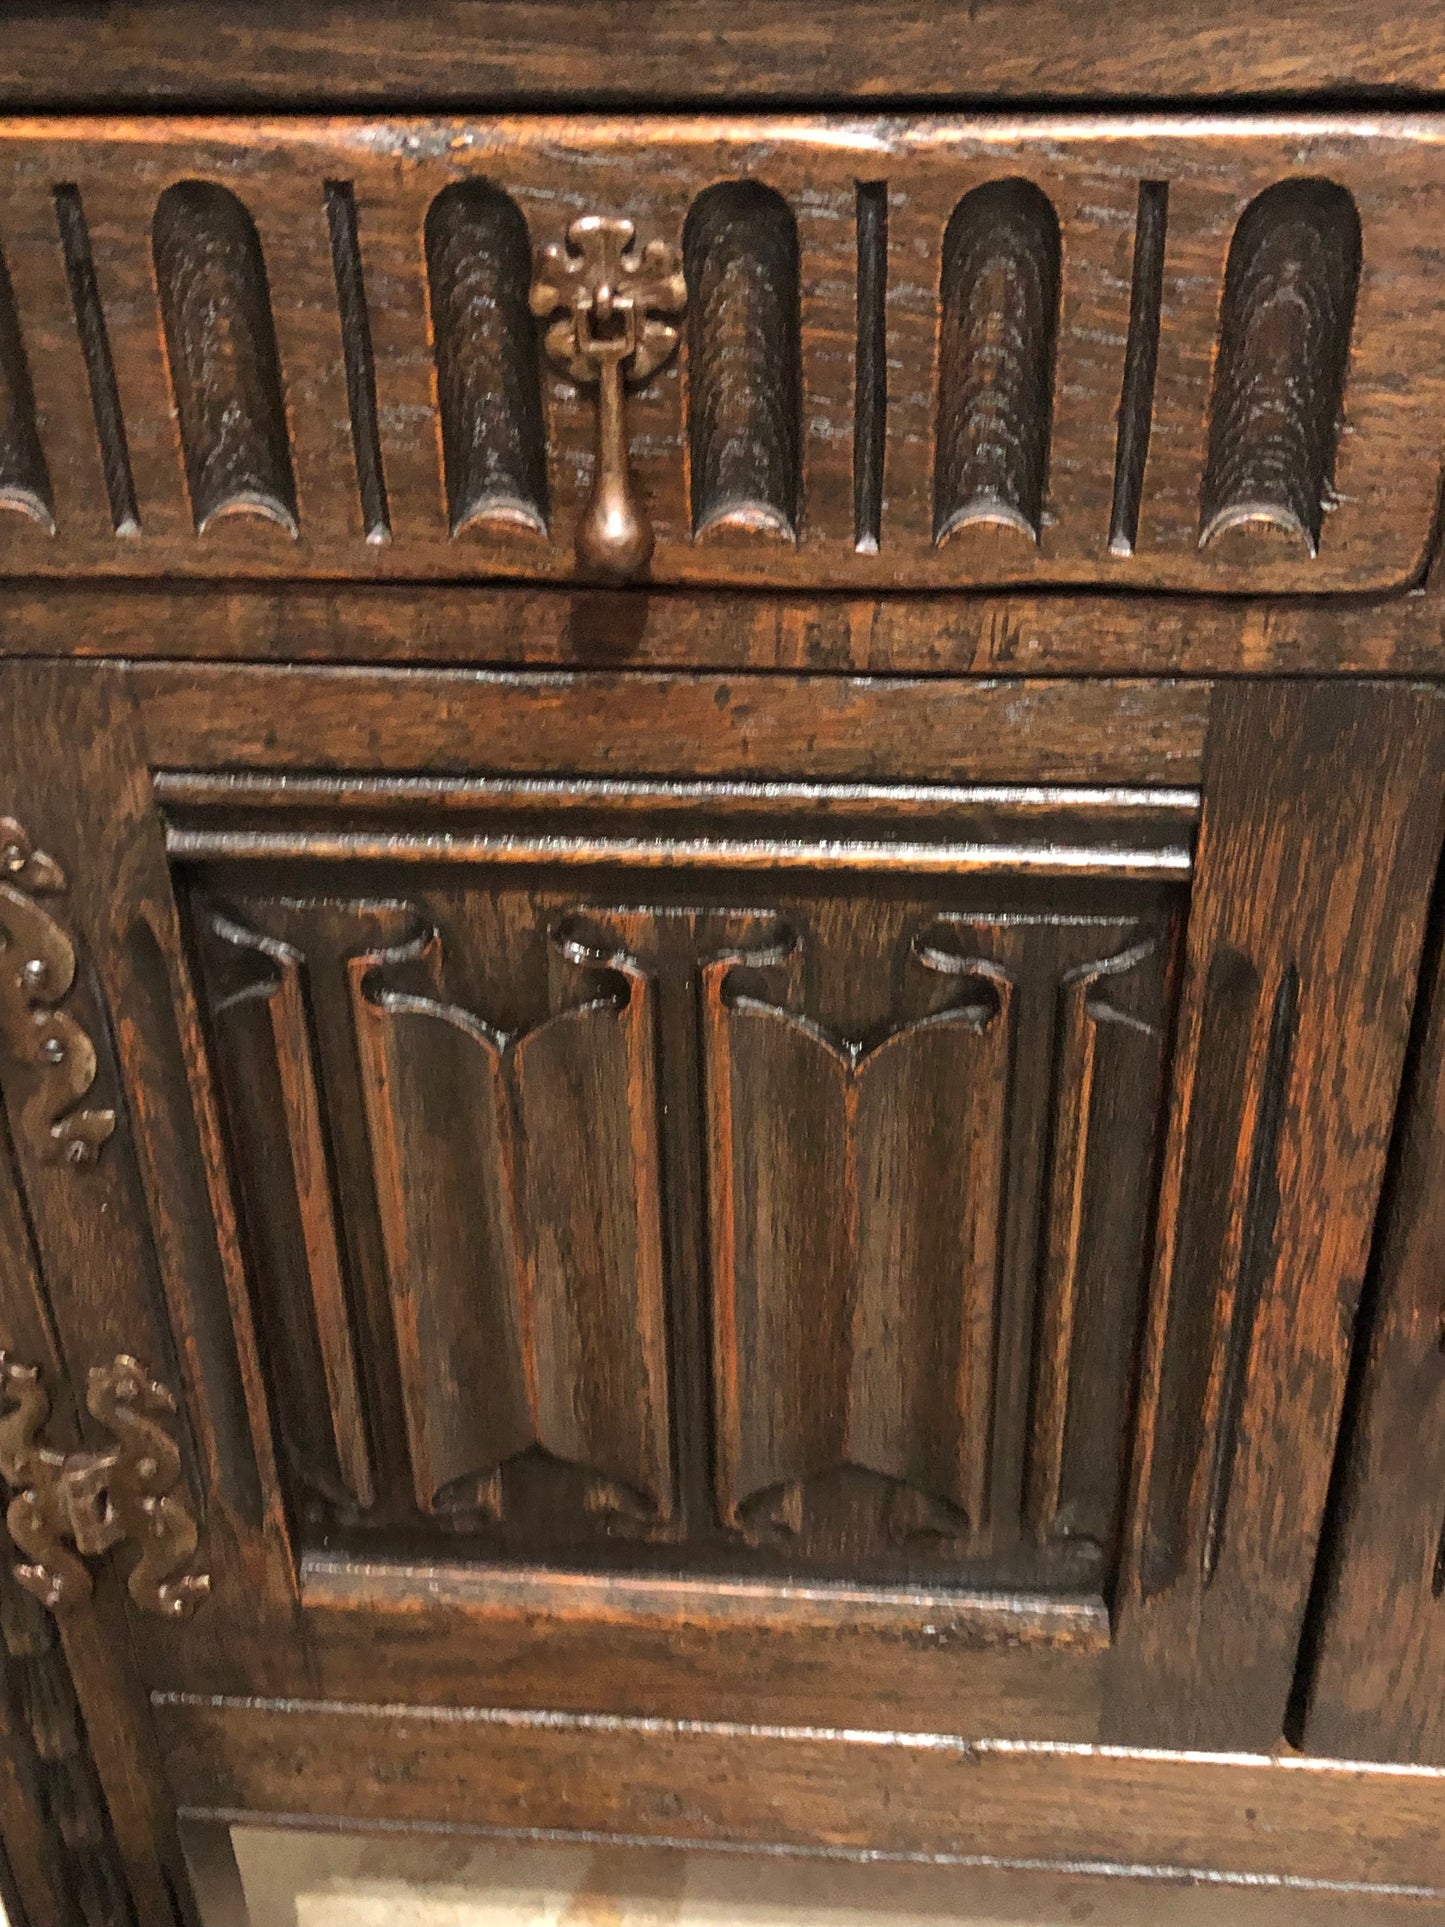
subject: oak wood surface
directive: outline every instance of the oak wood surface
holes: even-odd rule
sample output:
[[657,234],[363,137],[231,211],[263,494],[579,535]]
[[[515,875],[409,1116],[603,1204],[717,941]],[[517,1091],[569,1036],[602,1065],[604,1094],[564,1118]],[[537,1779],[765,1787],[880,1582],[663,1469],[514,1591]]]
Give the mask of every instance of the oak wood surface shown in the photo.
[[[537,325],[527,305],[531,250],[560,243],[577,210],[633,221],[640,241],[683,249],[692,305],[681,353],[630,387],[626,410],[636,474],[657,534],[651,580],[839,590],[1040,585],[1295,594],[1406,590],[1425,568],[1439,488],[1441,377],[1433,347],[1445,301],[1438,261],[1415,238],[1436,219],[1442,122],[1436,117],[816,118],[604,117],[464,120],[13,120],[0,125],[0,233],[14,313],[0,346],[6,418],[0,564],[11,575],[587,579],[572,551],[594,471],[595,390],[538,361]],[[859,543],[855,527],[860,178],[886,195],[885,374],[879,536]],[[1168,185],[1157,364],[1150,391],[1122,409],[1142,183]],[[1119,436],[1150,429],[1130,539],[1121,542],[1111,514]],[[337,188],[355,219],[355,248],[338,256]]]
[[60,656],[475,667],[789,672],[794,675],[1208,677],[1222,674],[1436,676],[1445,662],[1445,615],[1439,587],[1390,600],[1215,599],[1077,594],[793,598],[749,593],[430,585],[422,595],[412,588],[293,584],[282,587],[44,584],[15,582],[0,597],[0,657]]
[[[87,1617],[53,1628],[0,1591],[0,1838],[31,1927],[190,1927],[175,1807],[208,1825],[243,1816],[1036,1862],[1445,1897],[1435,1200],[1445,1021],[1437,935],[1411,1016],[1445,823],[1445,623],[1439,547],[1445,30],[1424,9],[1170,0],[944,0],[745,0],[706,24],[685,0],[320,5],[9,8],[0,100],[0,803],[65,871],[57,910],[80,964],[64,1003],[118,1124],[86,1169],[55,1163],[31,1125],[32,1067],[0,1062],[0,1338],[44,1369],[63,1446],[87,1436],[72,1391],[96,1356],[138,1349],[181,1393],[177,1428],[213,1597],[183,1629],[132,1614],[114,1561]],[[527,298],[531,250],[591,211],[682,249],[691,300],[679,355],[627,393],[633,459],[659,533],[652,580],[623,591],[577,579],[571,538],[592,476],[593,397],[545,364]]]
[[1156,1283],[1143,1359],[1141,1435],[1130,1565],[1119,1603],[1113,1734],[1177,1745],[1271,1744],[1282,1729],[1314,1564],[1350,1353],[1408,1035],[1409,1015],[1445,818],[1445,710],[1435,689],[1391,687],[1364,698],[1364,685],[1228,684],[1216,696],[1205,760],[1204,800],[1155,1255]]
[[397,1821],[434,1827],[600,1833],[653,1841],[811,1845],[909,1855],[972,1857],[1188,1874],[1210,1870],[1245,1879],[1279,1877],[1428,1896],[1443,1890],[1438,1838],[1445,1820],[1445,1788],[1438,1773],[1244,1754],[1229,1757],[1077,1747],[958,1743],[901,1734],[865,1736],[758,1725],[577,1720],[372,1704],[337,1706],[165,1696],[155,1707],[162,1744],[184,1807],[209,1818],[282,1816]]
[[1445,1157],[1445,987],[1437,916],[1431,971],[1422,999],[1418,1052],[1401,1112],[1392,1181],[1373,1281],[1374,1313],[1317,1602],[1317,1643],[1308,1680],[1304,1743],[1312,1752],[1445,1763],[1445,1698],[1439,1690],[1445,1623],[1445,1308],[1440,1281],[1442,1162]]
[[432,0],[422,16],[380,0],[333,0],[298,13],[271,0],[155,0],[120,8],[97,2],[57,11],[31,0],[11,10],[0,100],[18,107],[177,106],[469,106],[492,100],[615,104],[899,97],[906,99],[1164,98],[1433,95],[1445,84],[1445,30],[1428,6],[1361,8],[1341,0],[1300,0],[1263,12],[1253,0],[1219,0],[1205,18],[1191,0],[1113,0],[1105,33],[1095,7],[1072,0],[888,0],[834,0],[801,13],[795,0],[744,0],[702,31],[689,0],[578,5],[576,0]]

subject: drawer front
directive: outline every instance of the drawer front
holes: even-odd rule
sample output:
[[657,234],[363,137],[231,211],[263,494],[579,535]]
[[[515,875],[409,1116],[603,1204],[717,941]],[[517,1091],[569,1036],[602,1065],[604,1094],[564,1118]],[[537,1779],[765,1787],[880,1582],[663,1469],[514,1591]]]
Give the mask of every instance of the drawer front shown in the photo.
[[[1423,566],[1437,493],[1443,407],[1440,120],[910,118],[7,122],[0,132],[0,570],[36,574],[390,577],[645,575],[658,582],[919,589],[1020,584],[1243,592],[1381,591],[1409,584]],[[653,553],[585,541],[605,353],[566,349],[568,302],[582,282],[626,297],[591,310],[595,336],[616,335],[627,300],[650,327],[646,351],[620,357],[621,431],[604,469],[619,485],[625,447]],[[605,229],[566,237],[585,216],[633,224],[637,260]]]

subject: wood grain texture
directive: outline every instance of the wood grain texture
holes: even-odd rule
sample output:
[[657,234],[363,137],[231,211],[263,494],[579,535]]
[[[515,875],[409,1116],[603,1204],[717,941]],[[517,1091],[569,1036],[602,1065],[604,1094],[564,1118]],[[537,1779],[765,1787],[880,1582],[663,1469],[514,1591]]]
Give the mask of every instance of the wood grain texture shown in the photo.
[[409,588],[305,584],[142,587],[27,582],[10,584],[0,602],[0,658],[123,656],[167,660],[564,669],[762,671],[818,676],[1106,677],[1347,674],[1432,676],[1445,660],[1445,623],[1439,584],[1395,600],[1201,599],[1149,595],[804,597],[719,591],[580,590],[432,584],[424,597]]
[[976,187],[956,207],[943,237],[933,527],[935,544],[974,524],[1015,530],[1036,543],[1040,538],[1047,473],[1060,274],[1058,222],[1049,201],[1031,181],[1009,180]]
[[1128,333],[1119,408],[1110,532],[1110,553],[1131,554],[1137,538],[1153,416],[1158,360],[1167,234],[1168,183],[1159,181],[1140,182],[1134,242]]
[[84,1927],[131,1927],[135,1919],[126,1871],[117,1847],[89,1748],[85,1727],[54,1624],[40,1603],[19,1589],[7,1567],[12,1549],[6,1544],[7,1569],[0,1577],[0,1635],[5,1657],[6,1703],[0,1715],[6,1735],[9,1773],[16,1783],[13,1795],[33,1801],[38,1823],[48,1834],[38,1851],[38,1869],[27,1854],[27,1863],[36,1873],[48,1867],[53,1879],[48,1896],[32,1876],[30,1884],[34,1900],[53,1909],[38,1919],[72,1917]]
[[690,209],[682,241],[688,296],[690,472],[693,528],[699,536],[714,528],[757,532],[796,540],[800,517],[800,413],[799,276],[797,227],[785,201],[773,190],[747,181],[722,183],[706,190]]
[[673,1505],[658,1176],[655,1017],[648,974],[633,959],[588,936],[582,921],[554,929],[545,957],[552,1009],[533,1029],[502,1031],[445,999],[441,937],[427,928],[388,951],[355,957],[349,964],[419,1507],[428,1512],[473,1512],[500,1522],[506,1505],[504,1474],[512,1461],[534,1452],[585,1471],[587,1510],[667,1521]]
[[1360,268],[1361,242],[1358,213],[1349,194],[1330,181],[1306,179],[1282,182],[1253,201],[1236,228],[1227,263],[1207,460],[1201,498],[1201,548],[1237,528],[1258,524],[1300,539],[1313,555],[1318,549],[1324,510],[1330,504],[1334,457]]
[[488,768],[498,773],[864,782],[1171,785],[1198,781],[1210,700],[1209,685],[1184,681],[1032,681],[1009,677],[955,685],[927,679],[770,677],[311,669],[303,678],[276,668],[158,664],[121,672],[140,705],[152,766],[460,775],[476,772],[478,742],[486,741]]
[[34,393],[10,276],[0,255],[0,508],[26,516],[47,533],[53,533],[54,525],[49,474],[37,431]]
[[532,262],[526,223],[514,200],[484,181],[457,182],[437,195],[426,215],[425,240],[451,534],[490,520],[510,522],[545,535],[547,524],[546,474],[536,337],[528,304]]
[[355,199],[350,183],[330,181],[324,187],[346,370],[348,402],[363,527],[367,542],[378,543],[391,539],[391,528],[378,421],[374,352]]
[[[884,1486],[883,1533],[903,1546],[920,1540],[1004,1553],[1024,1523],[1072,1554],[1074,1584],[1097,1582],[1113,1553],[1167,1017],[1168,916],[1146,919],[948,916],[917,926],[895,953],[900,1007],[883,1024],[850,1034],[809,1008],[809,983],[828,982],[806,939],[788,932],[705,965],[719,1512],[733,1530],[790,1541],[801,1559],[826,1530],[830,1483],[866,1475]],[[1118,976],[1127,1014],[1099,986]],[[1117,1052],[1098,1033],[1113,1025],[1122,1033]]]
[[139,513],[124,419],[105,317],[95,273],[89,232],[80,195],[74,187],[62,184],[55,191],[56,214],[79,339],[85,360],[93,415],[113,527],[118,537],[140,533]]
[[198,535],[227,516],[257,516],[296,534],[296,507],[283,392],[264,259],[253,221],[235,193],[209,182],[187,181],[171,185],[157,202],[153,224],[155,267],[193,516]]
[[[362,1699],[382,1666],[394,1692],[458,1708],[478,1701],[518,1709],[547,1705],[579,1713],[751,1721],[764,1694],[776,1719],[882,1733],[904,1716],[921,1731],[1089,1740],[1097,1731],[1109,1633],[1107,1610],[1096,1597],[970,1591],[956,1586],[810,1585],[783,1578],[550,1571],[534,1567],[315,1555],[303,1564],[303,1591],[311,1640],[308,1675],[330,1700]],[[187,1678],[201,1691],[220,1683],[191,1667]]]
[[219,12],[204,0],[149,0],[142,11],[87,15],[84,36],[43,8],[26,8],[15,18],[0,102],[29,109],[114,106],[309,107],[324,73],[329,102],[390,109],[530,100],[637,109],[686,99],[723,103],[896,97],[1084,100],[1240,96],[1420,97],[1438,91],[1445,66],[1445,30],[1426,8],[1363,10],[1342,0],[1294,0],[1264,13],[1253,0],[1218,0],[1205,23],[1189,0],[1115,0],[1107,37],[1068,0],[944,0],[830,0],[800,20],[792,0],[755,0],[726,17],[725,29],[702,37],[690,0],[663,0],[617,62],[616,19],[610,7],[555,0],[498,0],[482,26],[468,0],[431,0],[423,26],[399,19],[386,0],[340,0],[312,18],[271,0]]
[[380,1705],[329,1706],[166,1698],[156,1709],[171,1772],[189,1810],[221,1818],[244,1813],[412,1822],[442,1827],[588,1831],[686,1843],[772,1843],[1160,1871],[1222,1870],[1237,1877],[1285,1877],[1426,1896],[1441,1892],[1439,1848],[1445,1793],[1438,1773],[1241,1756],[1229,1759],[1071,1747],[988,1745],[723,1724],[639,1727],[627,1720],[557,1721],[474,1709],[460,1714]]
[[[33,798],[37,823],[70,857],[77,944],[87,961],[87,995],[105,999],[107,1046],[101,1072],[117,1095],[118,1129],[105,1158],[84,1173],[85,1195],[67,1200],[50,1190],[54,1176],[17,1146],[43,1272],[60,1329],[71,1331],[77,1366],[127,1350],[157,1362],[182,1399],[178,1428],[190,1491],[201,1496],[207,1561],[218,1597],[233,1587],[247,1601],[245,1628],[222,1629],[221,1616],[202,1611],[186,1626],[186,1642],[266,1671],[277,1625],[290,1611],[289,1544],[255,1328],[221,1142],[219,1099],[204,1051],[189,961],[125,681],[107,673],[74,681],[63,671],[9,666],[0,695],[14,780]],[[142,1665],[167,1645],[169,1629],[138,1617],[130,1634]],[[88,747],[84,782],[46,751],[45,742],[84,740]],[[121,1722],[113,1735],[116,1746],[136,1744],[130,1724]]]
[[1401,1071],[1431,881],[1439,854],[1445,779],[1440,701],[1433,690],[1341,684],[1220,686],[1211,730],[1159,1224],[1153,1316],[1145,1354],[1132,1552],[1118,1609],[1117,1689],[1105,1730],[1169,1744],[1272,1744],[1281,1730],[1323,1514],[1358,1305]]
[[[307,1532],[404,1530],[420,1545],[441,1526],[494,1553],[849,1575],[868,1569],[1080,1588],[1099,1583],[1113,1556],[1133,1310],[1105,1308],[1138,1293],[1158,1094],[1171,895],[1188,872],[1193,793],[627,782],[242,779],[193,771],[158,778],[172,853],[195,868],[198,915],[229,942],[267,951],[263,981],[304,976],[321,1044],[313,1080],[301,1024],[289,1084],[327,1091],[326,1115],[301,1134],[332,1145],[344,1245],[363,1272],[373,1189],[386,1268],[384,1317],[365,1312],[360,1354],[395,1353],[406,1456],[386,1446],[371,1517],[344,1501],[310,1517]],[[707,1324],[701,1211],[671,1217],[664,1255],[662,1200],[696,1183],[703,1085],[727,1089],[725,1054],[707,1042],[720,960],[781,920],[798,932],[794,994],[803,1041],[854,1063],[865,1115],[832,1186],[807,1184],[778,1146],[791,1127],[803,1162],[836,1093],[766,1043],[753,1068],[768,1089],[723,1106],[739,1162],[739,1222],[752,1223],[760,1183],[778,1223],[737,1279],[715,1270],[711,1290],[761,1295],[764,1324],[803,1331],[788,1383],[765,1387],[769,1334],[717,1320],[713,1371],[724,1376],[742,1356],[761,1391],[719,1449],[768,1455],[767,1402],[775,1396],[822,1430],[806,1472],[824,1476],[786,1544],[744,1522],[735,1497],[710,1480],[709,1402],[688,1384],[670,1400],[663,1328],[685,1349]],[[260,1022],[248,971],[239,994],[211,972],[225,1077],[261,1093],[234,1139],[266,1301],[282,1236],[323,1323],[359,1319],[372,1291],[338,1292],[329,1185],[314,1210],[309,1261],[287,1164],[291,1102],[263,1066],[276,1052],[227,1037],[243,1008]],[[1037,1250],[1032,1227],[1046,1187],[1058,1198],[1049,1298],[1059,1300],[1047,1399],[1057,1491],[1034,1544],[1022,1521]],[[1017,972],[1020,1001],[992,1038],[993,1098],[957,1127],[950,1005],[986,979],[1010,997]],[[1074,1011],[1058,1076],[1054,1028],[1082,985],[1138,966],[1143,1058],[1094,1045],[1105,997]],[[877,1197],[842,1256],[818,1238],[818,1303],[798,1318],[786,1305],[807,1222],[825,1224],[856,1192]],[[304,1362],[283,1391],[304,1436],[336,1401],[314,1338],[280,1333],[280,1351]],[[844,1391],[809,1347],[835,1324],[839,1291],[856,1326]],[[955,1219],[933,1203],[939,1186],[955,1188],[977,1255],[956,1295],[947,1283]],[[1135,916],[1025,914],[1028,875],[1036,904],[1115,898]],[[992,1452],[996,1299],[1011,1363],[999,1399],[1006,1445]],[[1017,910],[958,922],[955,903],[969,889]],[[691,1483],[674,1508],[668,1406]],[[359,1154],[350,1113],[357,1059],[370,1143]],[[1082,1297],[1092,1352],[1075,1362],[1071,1307]],[[950,1366],[931,1333],[957,1316],[965,1328]],[[374,1383],[371,1429],[385,1429],[390,1370]],[[899,1273],[909,1308],[894,1332],[887,1291]],[[962,1528],[949,1514],[960,1478],[969,1488]],[[1063,1495],[1097,1474],[1096,1504]],[[1115,1223],[1097,1213],[1106,1190],[1123,1203]],[[974,1197],[973,1159],[994,1173]],[[344,1021],[329,1008],[346,978]],[[896,901],[873,904],[875,876]]]
[[[1401,592],[1424,570],[1440,478],[1442,270],[1418,241],[1445,190],[1438,118],[1173,118],[567,118],[552,116],[368,124],[359,120],[8,122],[0,132],[0,202],[20,333],[27,343],[58,535],[19,515],[0,517],[0,570],[11,575],[575,580],[574,539],[592,481],[592,410],[560,372],[534,381],[535,331],[518,310],[524,240],[550,240],[578,208],[625,217],[668,246],[717,228],[709,277],[721,274],[722,241],[746,242],[723,278],[703,285],[696,245],[691,346],[627,398],[635,476],[655,531],[654,582],[865,591],[1041,585],[1238,593]],[[1317,552],[1254,526],[1199,548],[1214,366],[1231,240],[1259,198],[1298,178],[1329,180],[1354,201],[1364,250],[1353,320],[1330,338],[1350,341],[1338,450]],[[197,536],[186,506],[172,405],[158,357],[147,237],[157,202],[176,192],[229,197],[248,339],[273,329],[244,418],[266,421],[267,490],[300,525],[296,540],[234,515]],[[1035,543],[983,525],[934,545],[955,510],[949,464],[964,456],[949,395],[1003,393],[976,383],[1024,312],[1006,263],[1041,262],[1029,327],[1054,339],[1010,356],[1019,398],[1001,402]],[[1114,472],[1141,182],[1166,185],[1170,199],[1153,414],[1132,551],[1111,547]],[[73,186],[84,207],[133,467],[142,537],[116,540],[53,208],[55,186]],[[883,304],[888,383],[877,549],[857,545],[855,491],[859,180],[887,196],[889,269]],[[341,186],[352,195],[375,377],[377,436],[393,539],[375,542],[358,500],[349,346],[358,340],[353,292],[338,294],[326,193]],[[956,209],[999,203],[1054,215],[983,254],[1000,272],[971,280],[968,338],[993,347],[964,354],[944,242]],[[1285,326],[1268,351],[1277,375],[1310,386],[1311,331]],[[464,210],[481,197],[513,238],[465,245],[469,279],[458,281]],[[708,525],[717,501],[788,526],[794,540]],[[454,534],[475,490],[502,489],[511,516]],[[281,368],[293,487],[286,489],[272,401]],[[425,271],[429,254],[461,306],[443,315]],[[1336,368],[1310,415],[1334,426]],[[933,471],[942,399],[943,515]],[[457,468],[491,451],[469,483]],[[438,227],[461,223],[438,257]]]
[[[56,1621],[15,1584],[10,1570],[15,1549],[4,1535],[5,1573],[0,1585],[0,1718],[6,1738],[4,1775],[0,1777],[0,1819],[23,1893],[38,1920],[77,1918],[86,1927],[132,1927],[140,1920],[174,1921],[176,1846],[128,1641],[117,1576],[103,1571],[84,1611]],[[92,1266],[98,1266],[111,1294],[110,1314],[125,1324],[135,1311],[127,1236],[104,1220],[122,1193],[72,1200],[68,1237],[45,1223],[40,1168],[19,1152],[8,1121],[0,1129],[0,1345],[37,1363],[46,1384],[57,1389],[48,1437],[66,1451],[83,1443],[68,1385],[81,1378],[96,1324]]]
[[200,954],[209,991],[219,1076],[231,1116],[232,1135],[250,1153],[235,1162],[255,1263],[255,1279],[273,1379],[275,1406],[287,1456],[303,1481],[332,1503],[366,1509],[375,1493],[336,1217],[331,1150],[317,1077],[304,956],[285,941],[265,936],[210,905],[201,909]]
[[1428,984],[1417,1033],[1418,1048],[1402,1111],[1371,1296],[1373,1317],[1322,1577],[1318,1631],[1307,1689],[1304,1744],[1310,1751],[1445,1764],[1445,1711],[1438,1685],[1445,1635],[1445,1298],[1441,1289],[1442,1162],[1445,1158],[1445,980],[1437,915]]

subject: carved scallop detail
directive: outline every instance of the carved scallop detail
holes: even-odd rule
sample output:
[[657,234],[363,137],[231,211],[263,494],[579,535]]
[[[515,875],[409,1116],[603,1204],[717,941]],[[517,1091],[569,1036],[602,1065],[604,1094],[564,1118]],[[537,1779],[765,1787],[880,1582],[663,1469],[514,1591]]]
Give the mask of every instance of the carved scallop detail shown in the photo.
[[934,486],[934,541],[939,545],[967,524],[982,523],[1014,528],[1037,542],[1040,534],[1047,476],[1060,280],[1060,233],[1053,207],[1041,190],[1021,178],[983,184],[957,205],[945,232],[942,255],[938,401]]
[[29,368],[6,263],[0,254],[0,507],[25,515],[53,535],[55,528],[50,478],[38,434]]
[[1201,497],[1200,547],[1231,529],[1252,524],[1270,526],[1302,541],[1316,554],[1330,492],[1361,261],[1361,228],[1353,199],[1346,190],[1322,178],[1281,182],[1257,196],[1239,219],[1228,257],[1205,477]]
[[298,533],[297,507],[280,366],[261,242],[248,210],[234,194],[217,184],[192,180],[173,184],[158,199],[152,226],[154,261],[193,516],[198,534],[226,516],[247,515],[273,522],[294,536]]
[[431,204],[424,228],[449,518],[453,536],[474,524],[504,523],[546,533],[548,506],[539,358],[529,300],[531,252],[526,221],[514,201],[487,181],[473,180],[447,186]]
[[698,197],[685,224],[683,251],[689,303],[689,425],[693,527],[698,536],[713,528],[752,530],[796,540],[801,514],[801,371],[798,238],[794,218],[780,195],[754,181],[721,182]]

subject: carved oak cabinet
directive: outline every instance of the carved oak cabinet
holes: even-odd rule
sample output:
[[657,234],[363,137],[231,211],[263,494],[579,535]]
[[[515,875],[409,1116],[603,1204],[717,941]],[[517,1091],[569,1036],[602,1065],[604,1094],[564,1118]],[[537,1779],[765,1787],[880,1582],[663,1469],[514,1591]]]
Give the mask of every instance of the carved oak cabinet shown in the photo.
[[29,1927],[194,1924],[182,1834],[248,1818],[706,1841],[1445,1893],[1445,978],[1436,887],[1445,817],[1445,590],[1437,572],[1445,382],[1445,33],[1434,10],[1218,7],[1204,44],[1183,4],[1117,5],[1112,37],[1052,0],[562,7],[557,0],[317,10],[158,2],[6,13],[0,80],[0,1439],[9,1539],[0,1573],[0,1815],[6,1904]]

